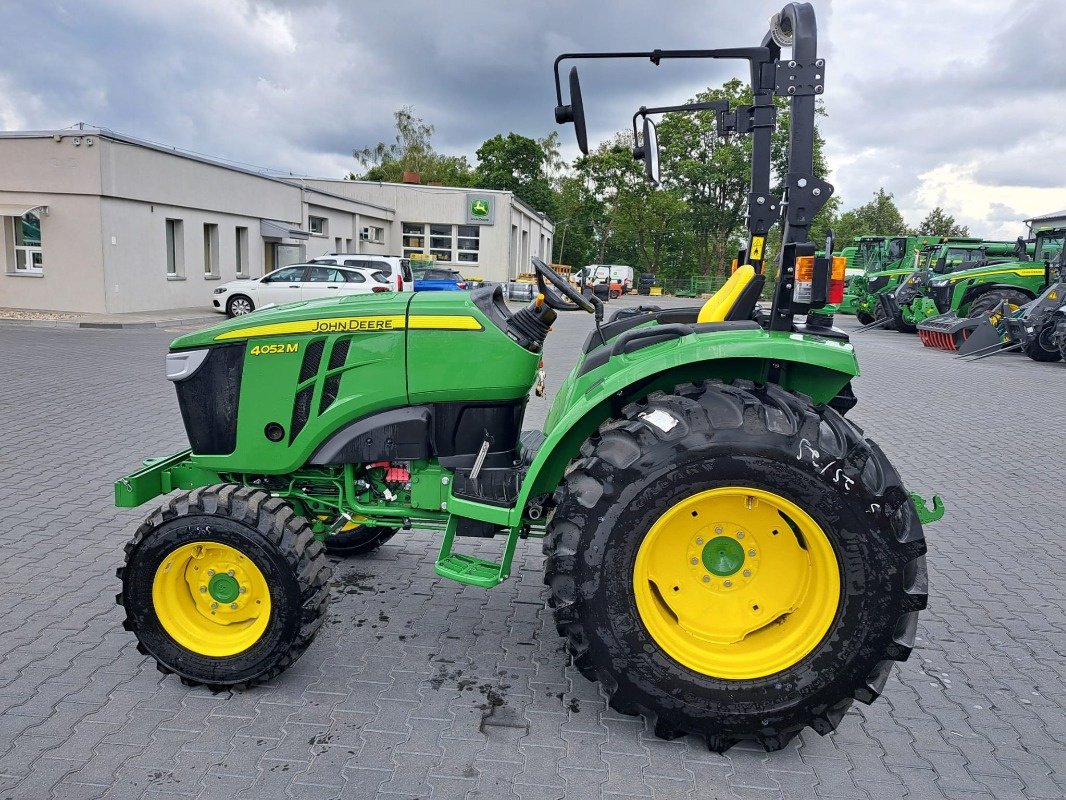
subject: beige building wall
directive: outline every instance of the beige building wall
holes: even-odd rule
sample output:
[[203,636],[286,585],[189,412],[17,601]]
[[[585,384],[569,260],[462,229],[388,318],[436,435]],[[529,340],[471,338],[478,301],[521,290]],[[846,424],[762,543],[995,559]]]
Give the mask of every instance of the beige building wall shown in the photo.
[[[0,136],[0,204],[46,205],[49,213],[41,218],[43,274],[15,274],[11,217],[0,223],[0,307],[103,313],[115,313],[182,308],[210,308],[213,291],[222,281],[262,276],[272,244],[285,244],[305,258],[358,247],[359,252],[391,253],[392,211],[312,188],[229,167],[177,152],[129,142],[88,131],[64,131],[55,133],[17,134]],[[310,215],[327,219],[325,235],[264,240],[261,220],[281,223],[283,229],[308,231]],[[181,222],[180,258],[176,275],[167,275],[166,220]],[[385,231],[381,242],[359,242],[359,232],[368,225]],[[237,248],[238,228],[246,229],[242,250],[245,275],[238,275]]]
[[[403,223],[466,225],[467,194],[491,195],[495,203],[494,224],[480,224],[478,264],[466,262],[445,262],[466,277],[501,282],[512,279],[521,273],[531,271],[530,258],[535,254],[550,262],[553,223],[513,197],[511,192],[362,181],[307,179],[306,183],[329,192],[365,202],[383,205],[396,210],[389,234],[390,254],[401,255],[403,246]],[[359,252],[369,252],[364,243]]]
[[[102,249],[99,234],[101,214],[101,200],[98,196],[71,194],[54,194],[0,191],[0,204],[46,205],[48,213],[41,216],[41,241],[44,275],[16,274],[14,270],[13,237],[9,217],[0,228],[0,307],[24,309],[103,312],[105,308]],[[0,170],[4,170],[4,160],[0,158]],[[0,177],[0,186],[8,185]]]

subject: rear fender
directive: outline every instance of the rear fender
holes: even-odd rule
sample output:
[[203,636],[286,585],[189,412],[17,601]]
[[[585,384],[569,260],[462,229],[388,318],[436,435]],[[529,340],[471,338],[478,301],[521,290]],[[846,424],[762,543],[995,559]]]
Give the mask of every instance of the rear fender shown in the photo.
[[860,373],[853,347],[849,343],[804,335],[761,331],[709,337],[689,336],[627,355],[612,358],[608,364],[577,380],[572,375],[560,389],[560,394],[569,393],[566,410],[550,428],[525,477],[510,518],[512,526],[520,524],[528,502],[539,495],[555,491],[570,461],[579,455],[581,445],[607,420],[617,416],[623,406],[659,390],[668,390],[683,383],[716,379],[724,381],[742,379],[760,383],[772,382],[809,396],[817,404],[828,404]]

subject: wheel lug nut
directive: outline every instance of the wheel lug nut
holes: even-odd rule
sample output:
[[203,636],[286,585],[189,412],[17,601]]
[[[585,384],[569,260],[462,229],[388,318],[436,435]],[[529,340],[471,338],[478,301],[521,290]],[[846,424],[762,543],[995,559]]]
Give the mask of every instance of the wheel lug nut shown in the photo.
[[206,593],[207,591],[207,587],[205,586],[200,586],[199,590],[201,594],[202,593]]
[[692,558],[691,560],[691,564],[693,565],[697,565],[699,562],[700,561],[696,558]]
[[228,570],[227,574],[231,577],[233,577],[235,573],[234,574],[234,570],[230,569],[232,570]]
[[231,603],[230,608],[235,610],[238,606],[237,607],[237,603]]
[[243,594],[247,591],[245,587],[241,586],[240,588],[239,586],[239,593]]
[[728,580],[727,579],[724,583],[725,587],[728,588],[732,586],[732,581]]
[[723,529],[720,527],[716,527],[715,529],[715,533],[717,534],[721,534]]
[[704,541],[701,537],[697,537],[696,542],[697,545],[701,545],[705,542]]
[[751,575],[751,571],[746,569],[743,573],[744,577],[750,577]]
[[709,583],[711,579],[710,580],[710,576],[705,575],[704,577],[703,575],[703,582],[705,583]]
[[212,577],[215,575],[215,571],[213,569],[209,569],[207,572],[208,576]]
[[210,607],[213,609],[217,609],[218,607],[218,603],[216,602],[212,602]]
[[744,534],[741,530],[741,532],[738,532],[736,536],[738,540],[744,538]]
[[748,551],[749,558],[750,557],[755,557],[757,552],[753,549],[752,549]]

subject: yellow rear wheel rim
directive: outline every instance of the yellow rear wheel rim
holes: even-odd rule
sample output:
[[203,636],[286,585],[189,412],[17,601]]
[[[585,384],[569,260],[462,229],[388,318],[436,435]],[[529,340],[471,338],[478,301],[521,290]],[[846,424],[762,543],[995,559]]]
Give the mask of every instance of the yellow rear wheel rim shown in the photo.
[[778,673],[800,662],[822,641],[836,618],[841,593],[840,568],[833,547],[817,522],[797,505],[775,493],[744,487],[724,487],[698,493],[675,504],[656,521],[640,545],[634,566],[633,586],[638,612],[651,637],[668,655],[685,666],[707,676],[733,680],[755,679]]
[[200,541],[183,545],[167,555],[156,570],[152,590],[152,599],[156,615],[165,631],[181,646],[197,654],[212,657],[227,657],[243,652],[260,640],[269,622],[271,607],[270,594],[265,577],[250,557],[233,547],[216,542]]

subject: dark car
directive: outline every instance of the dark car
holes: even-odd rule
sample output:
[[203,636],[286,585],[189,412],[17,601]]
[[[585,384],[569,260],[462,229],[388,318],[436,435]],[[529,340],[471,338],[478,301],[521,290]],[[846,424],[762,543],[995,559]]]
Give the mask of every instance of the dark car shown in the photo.
[[414,270],[414,291],[457,291],[467,289],[467,283],[457,271],[451,269],[437,268],[431,268],[422,270]]

